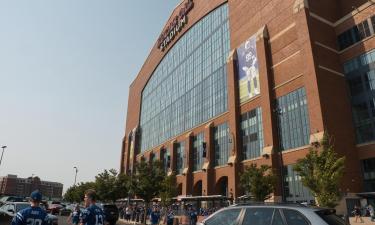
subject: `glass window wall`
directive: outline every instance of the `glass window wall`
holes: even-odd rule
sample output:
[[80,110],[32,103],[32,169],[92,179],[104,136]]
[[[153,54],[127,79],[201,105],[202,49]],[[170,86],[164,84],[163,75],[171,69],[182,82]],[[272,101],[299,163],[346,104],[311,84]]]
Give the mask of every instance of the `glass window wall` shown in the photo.
[[141,152],[151,149],[167,140],[184,132],[218,115],[227,111],[227,88],[226,61],[230,48],[229,38],[228,5],[224,4],[210,13],[198,22],[178,40],[165,56],[153,73],[142,93],[141,117],[140,121],[141,129]]

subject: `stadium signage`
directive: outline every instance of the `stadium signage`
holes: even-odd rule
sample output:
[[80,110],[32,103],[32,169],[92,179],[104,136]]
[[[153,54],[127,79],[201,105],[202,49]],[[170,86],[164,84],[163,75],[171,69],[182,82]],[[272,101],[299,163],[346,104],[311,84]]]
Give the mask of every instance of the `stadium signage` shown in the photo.
[[166,48],[172,41],[181,31],[183,27],[187,24],[188,20],[187,16],[194,6],[194,4],[193,0],[188,0],[180,10],[178,15],[174,17],[172,21],[169,25],[162,33],[159,37],[158,40],[158,48],[162,50],[163,52]]

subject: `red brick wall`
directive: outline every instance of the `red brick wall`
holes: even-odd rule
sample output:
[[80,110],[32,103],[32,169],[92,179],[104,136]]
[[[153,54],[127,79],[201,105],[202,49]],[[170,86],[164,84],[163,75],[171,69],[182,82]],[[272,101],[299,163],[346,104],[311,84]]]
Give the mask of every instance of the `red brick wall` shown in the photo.
[[[231,49],[234,49],[251,36],[255,34],[265,25],[268,35],[264,37],[259,36],[257,43],[261,85],[261,95],[244,104],[240,105],[236,99],[238,95],[235,66],[235,56],[227,63],[228,77],[228,112],[176,137],[174,141],[186,141],[188,132],[194,135],[203,131],[208,145],[208,159],[212,159],[213,150],[212,143],[211,127],[227,121],[236,141],[233,153],[238,159],[234,164],[216,168],[211,165],[206,172],[193,172],[189,170],[188,174],[177,176],[177,182],[182,184],[182,194],[191,194],[197,182],[202,181],[202,188],[203,194],[216,194],[215,185],[223,176],[228,176],[228,189],[236,196],[241,195],[241,191],[238,187],[239,172],[243,170],[243,166],[251,163],[266,164],[278,169],[279,155],[273,153],[269,159],[260,158],[240,163],[239,115],[260,106],[263,110],[264,147],[270,146],[277,150],[277,136],[275,119],[272,113],[274,99],[289,93],[301,87],[305,87],[306,91],[310,121],[310,133],[315,134],[326,129],[334,138],[338,154],[347,156],[346,171],[346,177],[343,183],[343,189],[352,192],[359,192],[362,187],[359,158],[375,157],[373,146],[356,147],[351,115],[350,102],[342,67],[342,63],[351,58],[375,47],[375,42],[372,38],[359,45],[342,52],[338,52],[337,39],[337,34],[349,28],[367,16],[375,6],[370,7],[345,20],[340,19],[349,13],[352,4],[360,5],[367,1],[321,0],[309,0],[309,8],[297,7],[298,0],[228,0],[231,44]],[[126,137],[139,123],[142,90],[153,72],[168,50],[161,52],[155,45],[134,82],[130,86],[128,113],[126,123]],[[222,0],[195,0],[195,8],[190,12],[188,24],[168,48],[172,47],[175,42],[193,25],[203,16],[226,1]],[[285,165],[293,164],[308,153],[307,145],[298,150],[285,152],[282,157]],[[129,148],[125,145],[121,168],[126,164]],[[171,164],[175,167],[175,153],[171,151]],[[163,145],[172,148],[171,139]],[[274,195],[282,195],[279,186]],[[156,153],[161,149],[162,145],[154,148]],[[179,5],[172,14],[173,16],[179,11]],[[318,15],[320,19],[315,18],[311,13]],[[354,183],[351,177],[356,177]]]

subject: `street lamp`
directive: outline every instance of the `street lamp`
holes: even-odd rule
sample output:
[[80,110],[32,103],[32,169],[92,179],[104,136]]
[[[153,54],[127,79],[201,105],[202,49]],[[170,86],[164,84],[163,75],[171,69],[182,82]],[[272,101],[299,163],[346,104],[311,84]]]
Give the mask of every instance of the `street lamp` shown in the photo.
[[74,186],[76,185],[76,181],[78,169],[75,165],[73,168],[75,169],[75,173]]
[[2,152],[0,160],[0,167],[1,165],[1,164],[4,152],[5,148],[7,148],[7,146],[2,146],[1,149],[2,147]]

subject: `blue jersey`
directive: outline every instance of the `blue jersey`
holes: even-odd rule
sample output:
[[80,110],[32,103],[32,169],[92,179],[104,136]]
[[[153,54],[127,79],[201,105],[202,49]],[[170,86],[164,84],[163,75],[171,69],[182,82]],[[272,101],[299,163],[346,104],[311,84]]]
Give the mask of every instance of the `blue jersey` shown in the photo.
[[83,211],[81,214],[81,223],[85,224],[86,225],[104,225],[104,221],[105,217],[103,212],[102,209],[95,205],[90,205],[89,207],[84,210]]
[[12,221],[11,225],[48,225],[48,218],[47,214],[44,210],[39,207],[28,207],[18,212],[14,217]]
[[78,224],[80,220],[79,218],[80,216],[80,211],[75,211],[73,212],[72,213],[71,217],[72,221],[73,224]]
[[153,212],[155,211],[151,212],[150,217],[151,222],[152,224],[156,224],[158,223],[160,218],[160,213],[158,212]]

